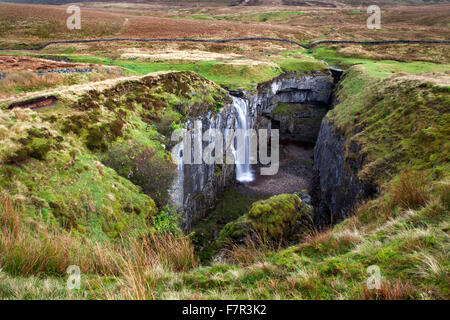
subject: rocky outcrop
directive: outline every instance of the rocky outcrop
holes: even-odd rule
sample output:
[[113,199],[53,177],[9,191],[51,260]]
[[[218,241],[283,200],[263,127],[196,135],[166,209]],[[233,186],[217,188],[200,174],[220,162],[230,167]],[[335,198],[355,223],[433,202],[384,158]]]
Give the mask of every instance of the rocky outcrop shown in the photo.
[[[182,229],[189,230],[192,224],[204,217],[214,206],[217,198],[223,191],[225,187],[234,183],[235,179],[235,166],[224,164],[207,164],[203,162],[200,164],[184,164],[178,167],[178,178],[172,190],[172,203],[182,215],[181,224]],[[194,148],[195,122],[201,126],[202,136],[209,128],[215,128],[220,130],[224,138],[224,145],[226,149],[230,147],[225,138],[226,130],[235,128],[236,118],[236,112],[232,104],[229,104],[224,107],[216,114],[209,112],[199,117],[189,119],[186,123],[186,128],[191,136],[192,141],[191,152],[192,158],[194,154]],[[207,141],[201,141],[203,149],[210,143]]]
[[253,203],[248,213],[229,223],[222,230],[217,241],[219,246],[227,245],[231,242],[238,243],[244,243],[248,237],[258,243],[258,240],[272,241],[276,243],[288,242],[297,240],[309,230],[311,226],[311,218],[312,208],[301,200],[300,197],[294,194],[280,194],[265,200],[258,201]]
[[[306,141],[315,141],[319,126],[320,120],[328,109],[328,105],[333,87],[333,80],[331,73],[310,75],[300,77],[293,73],[286,73],[269,82],[260,84],[255,92],[229,92],[234,96],[244,100],[248,107],[247,116],[250,128],[268,128],[275,127],[282,121],[277,119],[273,112],[279,103],[285,103],[304,104],[304,111],[294,114],[295,122],[294,127],[298,127],[310,132],[302,136],[299,132],[294,131],[293,138],[304,137]],[[226,187],[234,183],[235,179],[235,170],[234,165],[209,165],[204,163],[200,164],[185,165],[179,168],[178,178],[172,190],[172,201],[174,206],[178,208],[182,215],[181,227],[185,230],[189,230],[193,223],[204,217],[214,206],[217,198]],[[185,126],[192,131],[195,120],[201,120],[203,133],[210,128],[218,128],[225,137],[225,129],[233,129],[237,127],[236,109],[232,104],[228,104],[216,114],[210,112],[195,118],[189,118]],[[307,125],[308,118],[315,117],[316,124],[312,126]],[[209,142],[203,142],[204,148]]]
[[316,104],[294,103],[279,103],[271,114],[272,120],[280,130],[280,139],[286,141],[295,141],[315,143],[320,129],[322,119],[323,119],[329,109],[328,104]]
[[[317,188],[317,196],[319,204],[315,217],[316,225],[321,226],[339,222],[347,218],[358,201],[369,197],[376,192],[376,187],[365,181],[358,179],[358,173],[362,168],[364,161],[364,157],[360,155],[359,146],[354,142],[347,143],[346,138],[334,125],[332,121],[325,118],[322,122],[314,153],[314,172]],[[350,154],[357,155],[350,158]]]
[[[270,82],[264,83],[258,86],[257,94],[251,97],[251,102],[252,110],[255,114],[264,116],[267,121],[262,121],[263,125],[261,128],[272,128],[280,130],[280,139],[307,142],[315,142],[320,128],[321,120],[329,109],[331,94],[334,86],[332,74],[322,74],[299,77],[294,74],[285,74]],[[262,122],[258,120],[258,125]]]
[[330,73],[324,74],[322,73],[315,75],[314,74],[300,77],[294,73],[286,73],[269,82],[258,85],[256,94],[249,97],[256,113],[261,115],[270,114],[276,107],[278,103],[302,103],[325,104],[329,103],[331,94],[333,87],[333,79]]

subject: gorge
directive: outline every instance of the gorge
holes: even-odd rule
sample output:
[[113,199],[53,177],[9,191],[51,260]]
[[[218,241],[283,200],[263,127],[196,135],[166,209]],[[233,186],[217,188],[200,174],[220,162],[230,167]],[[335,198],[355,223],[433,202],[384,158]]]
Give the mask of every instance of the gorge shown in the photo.
[[[340,70],[335,69],[320,73],[302,76],[286,73],[268,82],[259,84],[254,92],[230,91],[232,100],[216,114],[209,112],[195,119],[190,119],[185,123],[188,131],[194,128],[193,121],[201,121],[201,137],[209,128],[218,128],[222,132],[225,146],[230,147],[236,156],[233,144],[227,141],[226,130],[234,129],[279,129],[281,149],[286,151],[280,163],[289,163],[278,175],[265,177],[258,175],[255,165],[248,164],[249,148],[246,144],[245,155],[246,163],[233,165],[221,164],[203,164],[178,165],[178,176],[172,189],[172,198],[174,205],[182,214],[181,227],[187,231],[207,216],[214,208],[225,190],[238,187],[243,193],[275,195],[282,193],[302,193],[309,203],[313,202],[315,209],[314,217],[318,226],[333,220],[330,216],[331,212],[335,217],[335,221],[345,218],[345,213],[355,203],[357,193],[367,197],[369,193],[357,185],[358,179],[344,171],[343,155],[340,142],[343,138],[337,133],[332,131],[324,116],[333,106],[333,92],[341,74]],[[350,190],[356,195],[352,198],[344,198],[341,180],[351,180],[356,185]],[[208,142],[200,140],[204,148]],[[299,186],[307,186],[303,189],[294,189]],[[288,184],[284,189],[278,184]],[[289,179],[295,180],[289,187]],[[337,203],[335,199],[347,199]],[[312,148],[315,144],[314,161]],[[194,129],[190,132],[194,140]],[[297,159],[288,158],[294,155]]]

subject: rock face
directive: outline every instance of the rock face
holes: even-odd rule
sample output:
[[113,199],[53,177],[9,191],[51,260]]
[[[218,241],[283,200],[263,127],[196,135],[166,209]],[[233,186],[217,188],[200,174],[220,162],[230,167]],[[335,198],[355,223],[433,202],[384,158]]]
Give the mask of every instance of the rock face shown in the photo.
[[329,106],[325,104],[286,103],[285,103],[279,103],[271,114],[272,122],[274,124],[280,129],[280,139],[284,141],[297,141],[315,143],[320,129],[322,119],[323,119],[329,109]]
[[308,142],[315,143],[320,127],[321,120],[329,109],[331,94],[334,86],[332,74],[299,77],[292,74],[286,74],[277,78],[270,82],[261,84],[258,87],[257,94],[251,97],[251,104],[254,108],[253,112],[266,118],[266,120],[261,128],[271,128],[280,130],[280,140],[286,140]]
[[[224,155],[224,164],[208,164],[202,161],[202,163],[182,164],[178,166],[178,176],[171,192],[173,206],[182,214],[181,224],[182,230],[189,230],[192,224],[204,217],[206,213],[214,207],[217,196],[221,194],[226,186],[233,184],[235,180],[235,166],[226,164]],[[219,129],[223,136],[223,143],[226,149],[230,147],[229,143],[226,139],[226,129],[235,129],[236,123],[236,111],[231,103],[222,108],[220,112],[216,114],[210,112],[194,119],[189,119],[186,123],[186,127],[191,137],[192,142],[190,151],[193,159],[195,151],[195,143],[201,144],[203,149],[210,143],[207,141],[195,141],[195,133],[201,131],[203,135],[208,129],[213,128]],[[182,156],[181,152],[178,156]]]
[[299,77],[294,74],[287,73],[269,82],[258,85],[257,90],[257,94],[250,97],[251,105],[254,106],[256,114],[263,115],[270,115],[274,110],[278,103],[320,104],[325,105],[329,104],[331,93],[333,89],[333,79],[331,74],[323,75],[314,75]]
[[[316,140],[320,120],[328,109],[333,86],[333,80],[331,73],[305,76],[300,77],[294,74],[286,73],[269,82],[260,84],[255,92],[229,92],[239,99],[244,99],[247,106],[247,117],[250,128],[278,128],[293,139],[303,138],[307,142]],[[171,192],[173,205],[182,213],[182,220],[181,225],[184,230],[189,230],[192,224],[205,216],[214,206],[217,198],[226,186],[233,184],[235,180],[235,170],[234,165],[211,165],[203,163],[179,166],[178,178]],[[232,104],[224,106],[216,115],[210,112],[196,118],[188,119],[186,127],[193,132],[193,127],[196,120],[202,121],[202,133],[211,128],[219,128],[225,138],[226,129],[237,129],[236,107]],[[291,120],[284,120],[273,112],[280,103],[293,104],[302,108],[299,112],[294,112]],[[304,134],[295,129],[289,130],[292,120],[294,128],[301,127]],[[203,148],[210,143],[203,142]],[[308,126],[308,120],[314,124]]]
[[[375,187],[369,183],[358,179],[358,173],[362,167],[364,160],[359,154],[359,147],[354,143],[346,144],[346,138],[337,129],[332,122],[325,118],[322,122],[315,149],[314,160],[314,173],[318,187],[317,195],[319,204],[315,218],[315,223],[320,226],[338,222],[346,219],[354,206],[358,201],[369,197],[376,192]],[[349,154],[358,155],[356,159],[346,156]]]

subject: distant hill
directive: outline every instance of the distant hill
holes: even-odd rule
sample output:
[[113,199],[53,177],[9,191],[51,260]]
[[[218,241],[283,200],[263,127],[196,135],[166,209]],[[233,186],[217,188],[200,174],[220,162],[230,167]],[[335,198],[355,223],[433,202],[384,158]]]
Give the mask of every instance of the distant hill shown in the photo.
[[212,3],[228,5],[274,5],[281,4],[285,5],[312,6],[328,6],[333,7],[340,4],[344,4],[356,6],[376,4],[385,5],[419,5],[441,3],[450,3],[450,0],[199,0],[121,0],[98,0],[94,1],[88,0],[0,0],[0,2],[37,4],[52,4],[56,5],[60,4],[86,2],[121,2],[144,3],[181,3],[179,4],[188,3]]
[[158,0],[154,1],[138,0],[95,0],[96,1],[88,0],[1,0],[0,2],[15,3],[38,4],[54,4],[54,5],[70,3],[91,2],[119,2],[142,3],[193,3],[197,2],[202,3],[207,2],[214,3],[218,3],[229,4],[233,2],[239,2],[239,0],[235,1],[231,0],[200,0]]

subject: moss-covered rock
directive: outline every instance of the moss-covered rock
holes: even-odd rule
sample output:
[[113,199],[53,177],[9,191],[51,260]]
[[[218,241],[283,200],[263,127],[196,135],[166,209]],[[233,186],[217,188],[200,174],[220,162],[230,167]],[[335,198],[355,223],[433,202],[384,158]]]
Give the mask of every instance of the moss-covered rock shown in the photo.
[[248,213],[242,216],[236,220],[227,224],[221,232],[218,241],[223,244],[229,242],[241,243],[248,237],[256,239],[258,236],[265,240],[277,242],[288,242],[296,240],[300,238],[309,227],[311,219],[312,208],[303,202],[297,195],[291,194],[281,194],[268,199],[255,202],[251,207]]

